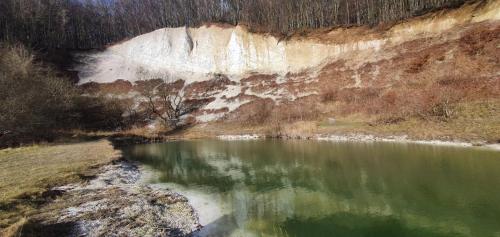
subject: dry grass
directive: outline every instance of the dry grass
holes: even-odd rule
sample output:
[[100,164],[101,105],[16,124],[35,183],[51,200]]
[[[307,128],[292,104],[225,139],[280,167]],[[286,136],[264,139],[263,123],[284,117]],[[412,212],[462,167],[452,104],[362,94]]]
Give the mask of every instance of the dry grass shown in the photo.
[[328,116],[310,120],[297,121],[288,123],[284,121],[276,122],[268,122],[256,125],[246,125],[235,122],[217,122],[195,126],[176,136],[187,139],[213,137],[221,135],[261,134],[274,137],[295,138],[305,138],[320,134],[349,134],[353,133],[364,134],[370,134],[380,136],[407,135],[414,139],[430,140],[434,139],[445,140],[458,140],[474,142],[479,141],[486,141],[492,143],[500,143],[500,100],[487,100],[468,102],[462,102],[456,105],[456,112],[453,118],[444,121],[437,119],[424,119],[413,117],[391,123],[380,123],[381,118],[385,118],[385,115],[371,115],[364,113],[357,113],[330,117],[336,121],[329,121]]
[[319,124],[318,133],[366,133],[380,135],[408,135],[413,138],[418,139],[441,139],[446,140],[457,139],[467,141],[485,141],[495,143],[500,142],[500,104],[500,100],[484,100],[486,101],[463,102],[456,105],[456,112],[454,116],[446,121],[435,119],[429,119],[427,120],[415,117],[392,123],[379,123],[381,117],[360,114],[337,118],[336,124],[330,124],[323,122]]
[[24,225],[28,223],[28,221],[26,218],[22,218],[17,221],[17,222],[13,224],[1,231],[0,232],[0,236],[5,237],[11,237],[20,236],[20,234],[22,231]]
[[[57,185],[61,185],[73,182],[77,182],[87,175],[90,175],[89,171],[97,167],[108,163],[117,158],[119,154],[108,140],[101,140],[89,142],[61,145],[23,147],[21,148],[0,150],[0,228],[4,228],[8,226],[16,223],[24,217],[28,217],[36,210],[36,206],[43,200],[42,194],[49,188]],[[13,230],[9,228],[4,231]]]
[[[151,129],[147,127],[135,127],[128,129],[120,131],[111,131],[99,130],[95,131],[73,130],[69,133],[75,138],[78,139],[82,139],[88,137],[94,137],[102,138],[116,136],[122,136],[127,137],[127,136],[131,137],[136,136],[148,138],[156,137],[160,136],[159,134],[165,133],[169,131],[169,130],[158,125],[158,128]],[[70,141],[72,140],[67,138],[63,138],[58,140],[66,141],[66,140]]]

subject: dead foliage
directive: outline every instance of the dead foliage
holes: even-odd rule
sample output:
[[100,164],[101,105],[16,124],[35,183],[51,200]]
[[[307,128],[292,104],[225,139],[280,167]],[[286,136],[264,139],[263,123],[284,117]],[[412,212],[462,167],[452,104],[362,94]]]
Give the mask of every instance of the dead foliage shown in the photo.
[[470,56],[474,56],[484,54],[488,44],[500,38],[500,26],[493,26],[486,29],[483,27],[476,27],[472,28],[466,32],[459,42],[460,47]]

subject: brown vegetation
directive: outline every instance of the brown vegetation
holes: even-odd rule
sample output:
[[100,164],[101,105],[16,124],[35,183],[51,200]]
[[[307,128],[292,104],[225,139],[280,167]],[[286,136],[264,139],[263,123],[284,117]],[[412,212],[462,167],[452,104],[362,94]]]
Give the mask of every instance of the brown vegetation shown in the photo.
[[100,83],[92,82],[86,83],[80,86],[80,87],[85,93],[94,94],[92,95],[100,94],[104,95],[111,94],[125,94],[129,93],[132,89],[133,86],[131,82],[123,80],[117,80],[111,83]]
[[213,94],[226,89],[228,85],[235,85],[236,83],[230,80],[224,75],[217,74],[210,80],[204,81],[191,83],[184,88],[186,96],[192,98],[210,98]]
[[[387,49],[387,53],[395,52],[395,57],[388,59],[383,59],[375,63],[367,63],[354,70],[344,70],[344,62],[335,62],[323,68],[318,78],[323,82],[320,87],[320,98],[323,103],[332,103],[336,105],[335,116],[343,116],[359,113],[380,117],[380,122],[385,123],[399,122],[413,118],[444,121],[454,118],[457,114],[457,105],[464,102],[470,102],[498,98],[500,86],[500,81],[497,75],[500,51],[496,47],[500,34],[500,27],[496,24],[485,23],[474,25],[458,32],[463,35],[456,40],[451,40],[445,43],[440,42],[444,35],[439,38],[428,38],[412,41]],[[352,79],[356,73],[360,74],[359,79],[361,83],[355,87]],[[377,76],[371,73],[376,66]]]
[[21,45],[12,45],[0,44],[0,147],[11,146],[38,141],[50,141],[60,132],[74,128],[89,129],[114,129],[121,126],[123,109],[116,101],[103,97],[90,97],[82,96],[74,86],[65,78],[59,76],[53,69],[35,61],[34,54]]
[[56,77],[54,72],[49,69],[36,64],[34,61],[34,55],[22,46],[0,46],[0,130],[0,140],[18,138],[24,141],[23,137],[29,134],[38,137],[47,137],[53,132],[52,129],[56,127],[62,128],[68,124],[68,117],[64,116],[72,109],[72,100],[75,96],[76,92],[68,82]]

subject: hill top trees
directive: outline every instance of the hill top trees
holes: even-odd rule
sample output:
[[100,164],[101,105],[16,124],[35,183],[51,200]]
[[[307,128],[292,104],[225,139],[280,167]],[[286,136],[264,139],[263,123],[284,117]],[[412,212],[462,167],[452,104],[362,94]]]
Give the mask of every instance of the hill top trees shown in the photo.
[[0,5],[0,39],[23,42],[37,48],[61,48],[82,49],[99,48],[107,44],[165,27],[194,26],[210,22],[216,22],[232,24],[245,24],[252,30],[283,34],[287,34],[302,29],[358,25],[373,25],[383,22],[391,22],[422,14],[437,9],[462,5],[467,0],[1,0]]

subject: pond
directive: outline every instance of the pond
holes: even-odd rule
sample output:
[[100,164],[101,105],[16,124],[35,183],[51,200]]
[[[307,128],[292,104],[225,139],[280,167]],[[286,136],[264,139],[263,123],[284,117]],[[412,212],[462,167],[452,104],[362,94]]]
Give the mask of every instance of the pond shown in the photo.
[[198,141],[179,141],[160,144],[136,145],[124,149],[124,157],[140,162],[153,172],[149,182],[171,188],[188,197],[200,216],[200,220],[205,227],[197,235],[204,236],[381,236],[386,237],[423,236],[427,237],[440,236],[500,236],[500,152],[471,148],[376,142],[364,143],[313,141],[293,141],[273,140],[239,141],[202,140]]

